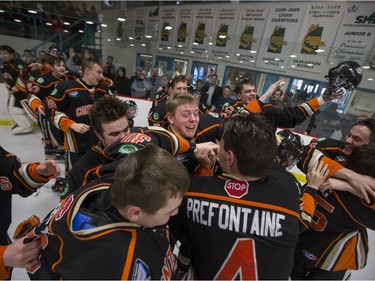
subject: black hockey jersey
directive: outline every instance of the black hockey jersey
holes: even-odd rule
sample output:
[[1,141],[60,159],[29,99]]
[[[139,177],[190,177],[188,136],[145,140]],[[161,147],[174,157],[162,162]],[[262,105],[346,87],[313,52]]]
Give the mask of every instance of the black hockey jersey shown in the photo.
[[213,177],[196,177],[192,178],[189,190],[180,210],[186,228],[180,249],[182,255],[190,257],[196,278],[209,280],[220,279],[232,280],[237,279],[247,280],[268,279],[288,279],[293,263],[293,255],[299,232],[299,187],[295,183],[294,177],[285,171],[275,171],[271,170],[265,178],[257,181],[245,181],[237,179],[225,174]]
[[41,224],[28,233],[28,237],[40,236],[42,246],[40,262],[34,269],[29,271],[29,279],[43,279],[108,280],[167,280],[171,279],[174,261],[169,240],[169,231],[167,225],[153,228],[147,228],[125,221],[110,203],[110,186],[111,178],[101,179],[79,189],[58,205],[44,220]]
[[81,79],[64,81],[58,84],[48,97],[48,98],[55,103],[50,103],[52,111],[51,123],[61,130],[65,133],[64,140],[64,145],[65,149],[75,153],[83,153],[90,149],[90,147],[99,141],[91,129],[87,132],[83,134],[78,133],[70,129],[70,126],[74,123],[82,123],[90,125],[89,116],[90,109],[94,103],[96,101],[102,97],[111,94],[107,87],[102,83],[95,87],[86,85]]

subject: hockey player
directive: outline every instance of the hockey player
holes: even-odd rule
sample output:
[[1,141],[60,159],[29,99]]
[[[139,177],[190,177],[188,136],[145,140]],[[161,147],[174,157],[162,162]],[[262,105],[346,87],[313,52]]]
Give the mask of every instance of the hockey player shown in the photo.
[[39,188],[49,181],[50,177],[55,177],[60,173],[60,169],[56,164],[54,160],[49,160],[42,163],[35,162],[31,163],[21,163],[17,157],[0,146],[0,198],[1,217],[0,218],[0,280],[10,279],[12,267],[24,267],[29,268],[36,264],[40,245],[40,241],[35,241],[29,244],[24,244],[22,240],[18,240],[12,244],[7,232],[11,222],[11,210],[12,194],[18,194],[23,197],[29,196]]
[[[292,277],[296,279],[346,279],[352,270],[363,268],[366,264],[368,249],[368,239],[365,227],[374,228],[372,224],[364,219],[371,217],[368,212],[373,211],[373,193],[368,188],[369,194],[365,190],[358,190],[363,184],[375,187],[375,179],[362,176],[354,172],[366,173],[357,169],[362,166],[352,164],[344,168],[339,166],[333,174],[334,177],[338,177],[345,181],[345,185],[332,185],[331,188],[341,188],[345,187],[360,198],[356,198],[350,194],[332,191],[319,192],[316,201],[316,211],[309,229],[301,235],[296,252],[296,262]],[[328,156],[344,165],[348,164],[353,151],[365,145],[373,146],[375,138],[375,119],[365,119],[357,122],[352,128],[344,143],[336,140],[328,139],[313,142],[313,146]],[[312,156],[314,149],[310,149],[307,157]],[[363,160],[371,159],[372,155],[367,155]],[[299,165],[301,170],[305,170],[305,165]],[[365,148],[364,151],[374,151]],[[338,181],[333,178],[328,181]]]
[[[181,240],[180,254],[185,257],[178,259],[186,265],[186,258],[190,258],[194,273],[194,278],[210,280],[216,279],[227,280],[241,279],[248,280],[269,279],[288,279],[293,265],[293,252],[298,239],[300,215],[299,196],[299,188],[292,175],[281,169],[271,169],[277,152],[277,145],[273,127],[265,117],[258,115],[251,114],[247,115],[235,115],[225,123],[224,132],[220,141],[219,160],[223,172],[220,176],[202,177],[193,177],[187,195],[183,201],[181,210],[186,229]],[[323,165],[314,165],[313,180],[309,183],[316,189],[325,180],[326,170]]]
[[100,141],[89,149],[76,163],[67,176],[67,181],[68,185],[64,186],[64,190],[61,198],[63,199],[72,192],[86,183],[88,175],[102,165],[102,160],[104,148],[110,145],[130,133],[130,130],[127,117],[128,113],[128,107],[124,102],[113,96],[104,97],[97,102],[95,102],[90,111],[90,124],[96,135]]
[[12,133],[16,135],[21,134],[30,133],[33,129],[33,122],[27,115],[21,104],[21,100],[27,99],[27,93],[19,90],[16,86],[16,82],[22,71],[27,71],[26,64],[21,60],[15,57],[15,50],[11,47],[3,44],[0,48],[0,56],[5,60],[1,66],[0,71],[8,91],[9,95],[8,100],[8,104],[9,112],[16,124],[12,129]]
[[93,145],[98,141],[89,125],[89,111],[94,102],[107,95],[112,95],[106,86],[100,83],[103,78],[103,73],[102,66],[94,59],[89,58],[82,62],[82,69],[83,77],[77,79],[64,81],[58,84],[55,89],[47,98],[51,100],[49,104],[52,114],[51,123],[64,132],[64,146],[67,151],[67,171],[69,171],[75,162]]
[[[330,69],[327,76],[325,76],[329,81],[325,93],[320,97],[311,99],[311,100],[296,107],[282,109],[255,99],[250,100],[244,107],[247,110],[251,112],[261,114],[267,117],[273,124],[276,130],[277,127],[292,128],[299,124],[318,110],[323,103],[335,99],[344,97],[347,92],[351,91],[357,87],[361,81],[362,77],[362,70],[358,63],[351,61],[345,61]],[[267,97],[267,93],[261,97]],[[269,92],[269,95],[273,92]]]
[[162,149],[150,144],[143,148],[133,143],[124,143],[127,148],[127,155],[117,167],[115,175],[104,177],[76,191],[52,211],[39,226],[27,234],[28,238],[40,237],[42,245],[40,264],[36,265],[33,270],[29,270],[29,279],[54,279],[147,280],[170,280],[174,266],[174,262],[168,226],[166,225],[170,217],[175,215],[183,197],[188,188],[189,176],[184,166]]
[[48,100],[47,98],[51,92],[55,89],[56,85],[61,82],[67,80],[65,73],[66,69],[64,60],[61,58],[55,58],[51,57],[49,63],[52,67],[52,71],[48,73],[37,76],[30,87],[28,101],[30,108],[38,115],[38,123],[42,133],[46,158],[55,158],[56,151],[61,143],[61,146],[63,143],[63,132],[51,124],[51,115],[48,106]]

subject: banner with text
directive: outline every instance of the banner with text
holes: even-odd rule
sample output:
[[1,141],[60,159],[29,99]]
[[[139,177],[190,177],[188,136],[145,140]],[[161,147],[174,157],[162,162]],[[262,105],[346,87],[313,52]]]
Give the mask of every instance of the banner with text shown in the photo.
[[239,15],[239,5],[221,5],[221,7],[218,7],[214,21],[213,30],[213,43],[210,54],[210,58],[212,57],[217,59],[221,59],[225,60],[230,61],[231,56],[234,43],[236,40],[236,31]]
[[362,65],[369,63],[369,57],[375,46],[375,6],[373,2],[369,2],[363,3],[354,2],[346,4],[345,10],[343,15],[343,19],[340,25],[329,59],[336,63],[340,61],[350,60],[355,61]]
[[267,23],[261,45],[256,65],[263,68],[281,71],[285,70],[288,65],[290,57],[295,45],[297,36],[298,35],[305,16],[305,12],[307,7],[307,3],[302,3],[286,2],[284,3],[273,3],[271,6],[269,15],[267,19]]
[[190,43],[190,53],[194,54],[194,56],[199,57],[208,58],[208,48],[212,45],[214,41],[212,37],[213,37],[213,24],[217,6],[210,5],[197,5],[195,16],[193,31],[192,37]]
[[305,71],[319,73],[323,71],[330,46],[332,46],[334,38],[339,26],[343,13],[345,7],[345,3],[329,3],[309,2],[305,19],[303,22],[292,57],[289,62],[289,68]]
[[270,7],[270,4],[264,3],[253,3],[249,4],[241,4],[239,8],[240,10],[240,14],[237,26],[236,35],[236,39],[234,43],[232,54],[232,61],[235,60],[240,63],[255,64],[260,47]]
[[143,42],[145,38],[146,18],[147,10],[144,8],[138,8],[136,9],[135,10],[134,32],[134,36],[135,41],[142,42]]
[[164,7],[162,8],[161,8],[159,28],[158,45],[158,50],[172,52],[173,38],[176,32],[176,17],[178,14],[179,7]]
[[176,28],[179,30],[175,30],[176,35],[174,36],[173,49],[174,52],[180,54],[187,54],[189,51],[190,42],[193,35],[193,29],[195,13],[195,8],[192,6],[180,6],[179,12],[179,16],[177,20]]
[[146,26],[145,35],[147,39],[151,39],[152,41],[156,41],[158,37],[159,25],[159,17],[160,11],[159,13],[160,7],[151,7],[147,9],[146,14],[147,12],[146,21]]

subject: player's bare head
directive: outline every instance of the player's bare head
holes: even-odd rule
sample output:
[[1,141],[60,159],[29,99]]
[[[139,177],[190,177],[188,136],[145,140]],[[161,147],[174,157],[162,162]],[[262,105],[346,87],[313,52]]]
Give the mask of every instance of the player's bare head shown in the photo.
[[373,143],[374,144],[369,144],[361,146],[354,148],[351,154],[349,155],[347,163],[346,168],[350,169],[358,173],[370,176],[375,178],[375,144]]
[[356,126],[363,126],[367,127],[370,133],[369,138],[369,143],[371,144],[375,144],[375,119],[373,118],[367,118],[363,119],[359,119],[355,124],[353,127]]
[[241,174],[254,177],[263,177],[270,168],[274,160],[277,150],[277,145],[276,138],[273,126],[266,117],[260,115],[243,113],[245,114],[235,115],[226,122],[224,126],[224,132],[222,138],[225,151],[232,151],[236,157],[238,168]]
[[87,58],[83,60],[81,65],[82,73],[85,74],[86,70],[90,69],[94,67],[94,65],[100,65],[100,63],[94,58]]
[[256,83],[246,78],[242,80],[236,85],[235,89],[235,93],[237,94],[241,94],[241,92],[243,88],[244,84],[245,85],[253,86],[257,91],[257,88]]
[[189,105],[196,105],[198,109],[199,104],[198,99],[194,96],[188,93],[180,93],[182,94],[177,94],[170,96],[166,103],[167,112],[172,114],[173,116],[175,113],[177,108],[180,106],[188,104]]
[[91,126],[95,131],[101,135],[103,134],[103,129],[102,124],[107,124],[118,120],[122,118],[127,118],[127,110],[128,108],[124,102],[117,98],[112,96],[107,96],[109,97],[104,97],[94,103],[90,110],[90,122]]
[[178,76],[174,76],[172,80],[171,81],[171,85],[173,89],[175,87],[177,83],[181,82],[183,83],[187,83],[186,77],[184,75],[180,75]]
[[138,147],[130,143],[124,143],[123,146],[129,146],[130,150],[137,151],[128,154],[116,169],[114,181],[111,188],[112,198],[112,202],[115,207],[120,209],[130,205],[134,205],[140,207],[145,213],[152,214],[165,206],[168,200],[172,198],[182,198],[187,191],[190,179],[187,170],[182,163],[177,160],[167,152],[153,144],[149,144],[138,150]]
[[1,45],[0,47],[0,51],[9,53],[10,54],[14,56],[15,56],[16,53],[14,49],[11,47],[7,45]]

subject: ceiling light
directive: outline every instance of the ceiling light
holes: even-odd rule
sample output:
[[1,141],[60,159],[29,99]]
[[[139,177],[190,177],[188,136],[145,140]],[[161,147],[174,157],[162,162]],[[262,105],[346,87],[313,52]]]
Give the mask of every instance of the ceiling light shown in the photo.
[[145,35],[145,38],[152,38],[152,36],[150,35]]
[[295,55],[290,55],[291,59],[292,58],[298,57]]
[[326,51],[322,49],[318,49],[314,51],[317,53],[325,52]]
[[369,69],[371,67],[367,65],[364,66],[362,66],[362,69]]
[[172,30],[172,26],[166,26],[165,29],[168,30]]
[[30,10],[32,9],[28,10],[29,13],[33,14],[37,14],[38,12],[34,10]]
[[178,47],[180,48],[184,47],[183,46],[179,44]]
[[366,79],[369,81],[373,81],[375,79],[371,78]]
[[209,45],[213,45],[213,43],[211,42],[209,42]]
[[129,40],[134,40],[134,37],[128,37]]
[[121,41],[121,38],[116,38],[117,41]]
[[107,27],[107,24],[101,24],[102,27]]
[[49,22],[46,22],[46,25],[51,26],[53,25]]
[[220,40],[221,39],[225,39],[226,37],[226,35],[219,35]]
[[19,19],[14,19],[15,22],[21,23],[23,21]]
[[95,23],[91,21],[86,21],[87,24],[92,25]]
[[275,61],[280,61],[280,59],[279,58],[275,58]]
[[107,39],[108,42],[111,42],[111,39]]
[[250,53],[252,53],[256,54],[258,52],[254,50],[251,50]]
[[147,45],[143,43],[140,45],[144,47]]
[[116,19],[121,22],[125,22],[127,20],[125,18],[119,17]]
[[133,45],[135,44],[130,44],[131,47],[135,46]]
[[195,42],[193,42],[193,45],[199,45],[199,43]]
[[65,20],[64,25],[70,25],[70,23],[66,21]]

